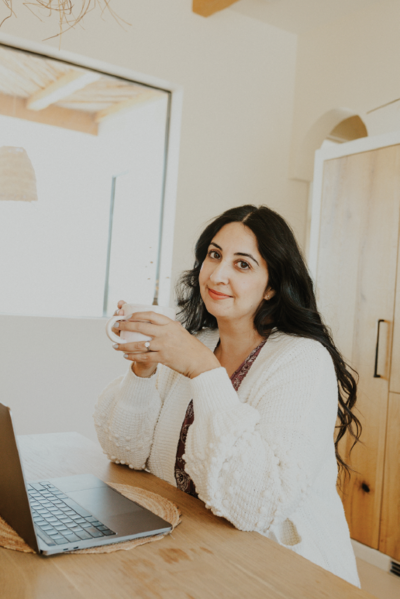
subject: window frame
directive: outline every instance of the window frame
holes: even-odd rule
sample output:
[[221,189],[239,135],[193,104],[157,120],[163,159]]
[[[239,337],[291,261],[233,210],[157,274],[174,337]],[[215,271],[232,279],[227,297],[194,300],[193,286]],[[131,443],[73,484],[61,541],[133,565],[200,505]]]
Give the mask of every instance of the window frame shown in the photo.
[[121,80],[146,86],[167,93],[168,97],[162,189],[160,208],[161,212],[156,280],[155,301],[161,305],[167,306],[173,304],[173,290],[171,286],[176,199],[177,193],[178,170],[182,113],[183,93],[183,87],[149,75],[140,73],[102,61],[67,51],[54,49],[35,42],[27,41],[7,35],[0,35],[0,47],[32,54],[40,58],[49,58],[69,65],[82,67],[98,73],[111,76]]

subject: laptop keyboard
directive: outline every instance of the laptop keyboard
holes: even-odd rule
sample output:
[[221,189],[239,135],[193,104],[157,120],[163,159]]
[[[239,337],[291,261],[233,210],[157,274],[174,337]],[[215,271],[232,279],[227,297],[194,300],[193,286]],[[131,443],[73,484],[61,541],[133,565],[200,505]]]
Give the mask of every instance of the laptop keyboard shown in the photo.
[[87,511],[52,484],[45,481],[38,483],[28,483],[27,488],[30,505],[37,535],[49,545],[56,545],[108,536],[116,534]]

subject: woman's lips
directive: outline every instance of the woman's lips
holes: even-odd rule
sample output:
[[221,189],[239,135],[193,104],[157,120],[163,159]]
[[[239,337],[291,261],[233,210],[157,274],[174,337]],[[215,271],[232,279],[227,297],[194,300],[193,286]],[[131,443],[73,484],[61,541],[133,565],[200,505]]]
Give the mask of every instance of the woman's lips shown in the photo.
[[214,299],[220,300],[223,299],[227,299],[231,298],[231,296],[218,292],[209,288],[208,287],[208,292],[211,298]]

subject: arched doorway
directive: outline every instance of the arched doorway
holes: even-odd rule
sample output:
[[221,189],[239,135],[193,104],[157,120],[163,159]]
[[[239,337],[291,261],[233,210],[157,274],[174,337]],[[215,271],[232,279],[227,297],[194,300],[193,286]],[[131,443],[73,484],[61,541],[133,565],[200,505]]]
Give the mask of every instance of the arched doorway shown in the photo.
[[320,148],[324,140],[335,138],[337,144],[367,136],[368,132],[364,122],[360,116],[350,109],[346,108],[338,108],[328,111],[318,118],[309,129],[296,151],[293,178],[299,179],[311,182],[313,178],[314,159],[316,150]]
[[311,205],[313,189],[313,177],[315,152],[324,145],[339,144],[368,136],[368,132],[365,124],[361,117],[349,109],[345,108],[331,110],[322,115],[311,127],[305,137],[298,153],[296,164],[297,177],[309,182],[308,210],[306,227],[305,244],[305,254],[308,256],[311,220]]

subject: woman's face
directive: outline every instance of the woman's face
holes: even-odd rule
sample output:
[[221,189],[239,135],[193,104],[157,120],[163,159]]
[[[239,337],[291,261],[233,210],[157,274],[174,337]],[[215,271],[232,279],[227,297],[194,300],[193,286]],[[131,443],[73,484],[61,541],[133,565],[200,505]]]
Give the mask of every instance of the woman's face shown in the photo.
[[209,313],[215,316],[217,320],[252,319],[263,299],[269,299],[275,292],[268,288],[268,270],[266,262],[259,253],[256,237],[252,231],[242,223],[234,222],[223,226],[212,240],[209,246],[207,255],[202,265],[199,277],[200,290],[202,298]]

